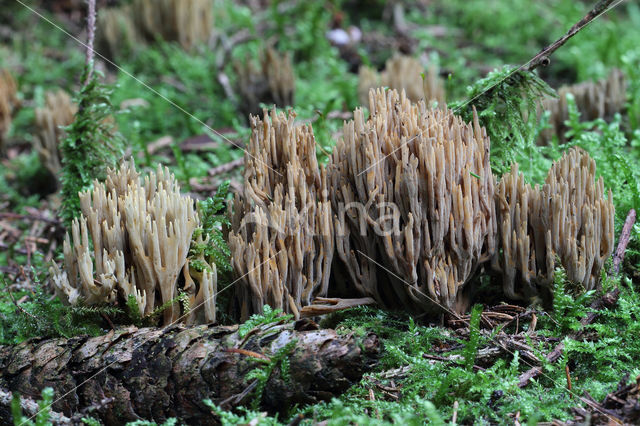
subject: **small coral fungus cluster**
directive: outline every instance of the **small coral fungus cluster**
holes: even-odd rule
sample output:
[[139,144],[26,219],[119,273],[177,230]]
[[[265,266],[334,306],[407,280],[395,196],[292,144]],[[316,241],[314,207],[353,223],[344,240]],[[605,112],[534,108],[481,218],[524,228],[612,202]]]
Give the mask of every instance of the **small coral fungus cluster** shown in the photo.
[[604,187],[602,177],[595,183],[595,161],[579,148],[573,148],[553,165],[542,187],[526,184],[515,163],[511,171],[503,177],[497,186],[496,195],[497,214],[499,225],[499,249],[495,254],[493,261],[494,268],[502,273],[504,294],[513,299],[526,299],[537,296],[549,296],[557,258],[566,270],[568,279],[581,285],[587,290],[594,289],[599,281],[600,271],[605,261],[614,249],[614,212],[611,190],[604,199]]
[[61,168],[61,162],[59,150],[59,143],[64,138],[65,134],[63,127],[70,125],[73,121],[78,108],[72,101],[70,96],[64,90],[59,90],[55,92],[47,92],[44,108],[35,108],[35,123],[37,131],[34,141],[37,152],[41,161],[54,176],[57,176]]
[[[74,304],[81,302],[88,304],[119,302],[123,305],[130,296],[135,297],[141,315],[147,315],[164,304],[164,323],[168,324],[180,318],[179,306],[173,302],[178,295],[180,274],[185,275],[185,290],[190,298],[190,305],[195,305],[198,300],[207,301],[204,306],[205,320],[215,321],[215,299],[205,297],[216,293],[216,270],[203,272],[197,289],[190,275],[187,257],[193,233],[199,221],[192,199],[181,194],[174,176],[166,169],[160,168],[141,180],[132,163],[124,163],[118,171],[109,170],[106,183],[95,182],[93,189],[80,194],[82,215],[73,221],[71,236],[67,234],[64,244],[64,271],[52,266],[53,283],[62,300]],[[185,316],[188,322],[194,320],[195,311]]]
[[386,61],[385,68],[380,74],[370,67],[362,66],[359,71],[358,95],[361,105],[367,105],[370,88],[388,87],[399,92],[404,90],[407,96],[411,101],[416,102],[424,98],[430,106],[435,101],[442,107],[445,103],[444,83],[438,75],[437,68],[431,65],[425,70],[420,61],[413,57],[402,55],[395,55]]
[[[380,306],[420,313],[463,312],[473,300],[476,272],[483,269],[502,276],[504,292],[510,299],[550,298],[554,270],[559,263],[566,269],[568,278],[588,290],[597,286],[603,264],[613,249],[613,204],[610,190],[606,198],[602,178],[596,181],[595,164],[586,152],[574,147],[551,167],[544,185],[531,187],[518,172],[517,164],[498,181],[490,168],[490,140],[476,117],[468,124],[445,108],[430,109],[424,99],[414,103],[401,91],[370,90],[369,117],[361,108],[356,110],[352,121],[347,122],[325,169],[316,159],[316,142],[311,125],[295,123],[295,113],[264,112],[264,118],[251,118],[251,136],[245,155],[244,190],[229,207],[231,227],[228,234],[234,277],[231,310],[242,321],[268,304],[300,318],[319,296],[372,297]],[[65,242],[65,271],[55,268],[53,282],[66,301],[93,303],[136,297],[141,314],[147,314],[162,305],[170,304],[164,313],[165,325],[178,319],[182,311],[173,301],[178,291],[187,292],[192,306],[205,304],[198,317],[191,311],[187,322],[216,320],[216,265],[194,271],[186,255],[199,220],[191,199],[181,195],[173,176],[162,169],[141,181],[131,164],[124,164],[118,172],[110,171],[106,183],[96,183],[93,190],[81,194],[83,216],[74,221],[71,235]],[[196,244],[207,243],[196,232]]]
[[555,134],[560,140],[564,140],[565,122],[569,119],[568,96],[573,96],[577,109],[584,120],[594,120],[598,118],[611,118],[617,113],[622,112],[626,102],[626,80],[624,75],[619,69],[613,69],[607,78],[594,82],[588,81],[569,86],[564,86],[558,89],[558,97],[544,99],[541,106],[543,110],[550,112],[549,121],[551,128],[541,132],[539,143],[543,144],[548,142]]
[[0,69],[0,150],[1,152],[5,144],[5,140],[10,128],[12,121],[12,116],[19,103],[17,96],[17,84],[9,72],[4,69]]
[[134,49],[138,43],[146,41],[152,42],[160,38],[169,41],[177,41],[184,49],[189,49],[199,42],[207,41],[213,28],[212,0],[134,0],[116,7],[110,7],[100,11],[99,18],[97,40],[99,47],[111,57],[117,56],[123,49]]

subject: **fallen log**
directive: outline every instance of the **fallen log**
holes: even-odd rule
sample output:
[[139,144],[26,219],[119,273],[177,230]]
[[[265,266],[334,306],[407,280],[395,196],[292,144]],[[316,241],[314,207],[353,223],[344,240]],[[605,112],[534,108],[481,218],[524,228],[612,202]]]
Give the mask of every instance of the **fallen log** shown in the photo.
[[[105,336],[46,339],[33,339],[14,346],[0,346],[0,387],[37,401],[43,388],[49,386],[56,391],[52,410],[76,419],[79,413],[89,415],[109,425],[118,425],[141,419],[151,420],[160,423],[173,416],[188,424],[217,424],[217,420],[202,400],[209,399],[226,410],[246,404],[260,396],[259,408],[270,413],[284,413],[295,404],[313,404],[336,396],[361,379],[362,375],[372,368],[380,351],[379,340],[372,333],[359,338],[352,335],[340,336],[330,329],[318,330],[316,324],[308,320],[302,320],[295,323],[260,325],[251,330],[239,330],[238,326],[172,326],[164,329],[131,327],[112,331]],[[255,395],[260,387],[255,379],[247,380],[246,375],[257,368],[273,368],[261,395]],[[288,374],[283,375],[277,360],[284,350],[288,363]],[[0,424],[12,424],[6,407],[0,407]]]

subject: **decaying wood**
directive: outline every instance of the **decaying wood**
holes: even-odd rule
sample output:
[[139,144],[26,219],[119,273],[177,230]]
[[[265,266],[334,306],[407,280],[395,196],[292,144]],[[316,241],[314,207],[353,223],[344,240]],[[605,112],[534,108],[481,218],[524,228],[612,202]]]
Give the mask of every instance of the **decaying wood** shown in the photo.
[[[0,423],[4,424],[5,418],[7,423],[11,417],[10,412],[11,402],[13,398],[12,393],[0,388]],[[20,397],[20,405],[24,416],[34,416],[39,412],[39,407],[37,402],[30,398]],[[49,411],[49,421],[55,425],[61,424],[71,424],[72,419],[54,411]]]
[[152,420],[159,423],[170,417],[176,417],[188,424],[216,424],[217,421],[202,401],[207,398],[226,409],[250,403],[255,396],[256,381],[246,380],[246,375],[256,368],[264,368],[265,362],[291,341],[295,341],[295,346],[289,356],[289,374],[282,378],[279,367],[275,368],[264,389],[259,409],[272,413],[282,413],[295,404],[312,404],[334,397],[359,380],[365,372],[371,369],[380,350],[378,339],[371,333],[363,337],[339,336],[332,329],[318,330],[314,322],[302,320],[295,323],[262,325],[241,337],[236,326],[199,326],[191,328],[176,326],[161,329],[132,327],[111,332],[101,337],[76,337],[69,339],[30,340],[15,346],[0,346],[0,387],[10,392],[16,391],[26,398],[38,399],[43,388],[49,386],[55,389],[54,411],[71,416],[88,407],[94,407],[90,415],[112,426],[140,419]]

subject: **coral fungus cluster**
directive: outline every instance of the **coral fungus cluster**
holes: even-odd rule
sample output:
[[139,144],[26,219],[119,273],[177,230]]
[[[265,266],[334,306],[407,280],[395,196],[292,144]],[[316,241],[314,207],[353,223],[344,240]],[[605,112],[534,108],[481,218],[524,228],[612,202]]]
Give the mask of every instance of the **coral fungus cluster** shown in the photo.
[[626,100],[626,80],[624,74],[618,69],[613,69],[607,78],[595,82],[589,81],[569,86],[564,86],[558,89],[558,98],[546,98],[542,103],[542,109],[550,112],[549,121],[551,128],[542,132],[540,142],[548,141],[555,135],[564,140],[565,121],[569,119],[569,113],[567,95],[573,96],[577,108],[583,120],[593,120],[597,118],[610,119],[617,113],[623,110]]
[[302,307],[310,304],[315,297],[326,295],[334,249],[333,223],[324,170],[317,164],[315,139],[311,126],[294,123],[295,114],[285,115],[274,110],[269,115],[265,112],[264,121],[254,116],[251,120],[252,133],[245,157],[244,196],[236,196],[233,205],[232,232],[228,235],[236,281],[236,302],[242,319],[262,310],[264,303],[291,313],[298,317]]
[[528,299],[538,296],[549,297],[557,258],[567,272],[567,278],[587,290],[594,289],[598,282],[601,268],[614,249],[614,233],[613,229],[614,213],[611,190],[606,199],[602,178],[595,180],[595,163],[586,152],[578,148],[573,148],[552,165],[543,187],[526,185],[523,176],[519,174],[517,164],[513,166],[511,172],[503,176],[496,189],[496,207],[499,225],[499,250],[493,260],[494,268],[502,273],[505,295],[515,299]]
[[35,121],[37,132],[34,140],[36,149],[41,161],[54,176],[57,176],[61,168],[61,163],[59,151],[59,142],[63,138],[65,133],[63,127],[70,125],[73,121],[78,108],[72,101],[70,96],[64,90],[59,90],[55,92],[47,92],[44,108],[35,108]]
[[236,90],[241,96],[242,100],[239,109],[246,118],[252,115],[259,115],[262,111],[261,104],[274,104],[279,107],[293,105],[295,93],[295,79],[290,54],[281,54],[274,49],[270,47],[260,51],[260,64],[258,68],[248,57],[243,61],[234,61],[234,66],[238,79]]
[[5,143],[5,139],[11,125],[13,112],[18,105],[17,90],[17,84],[9,72],[4,69],[0,69],[0,152],[3,148]]
[[398,308],[402,307],[416,311],[433,311],[439,303],[449,309],[461,310],[467,305],[461,291],[480,263],[490,257],[494,248],[495,221],[493,202],[493,178],[489,162],[489,139],[476,118],[472,124],[465,123],[449,110],[429,109],[424,101],[413,103],[404,95],[392,90],[384,91],[380,89],[370,93],[370,118],[365,121],[363,110],[356,110],[353,121],[345,124],[343,138],[338,142],[327,168],[332,189],[332,205],[338,216],[336,223],[336,244],[337,252],[359,293],[375,298],[381,305]]
[[436,67],[431,66],[426,70],[418,60],[409,56],[395,55],[386,61],[385,69],[380,73],[366,66],[362,66],[359,71],[358,94],[361,105],[368,105],[369,90],[382,86],[400,91],[404,90],[411,101],[416,102],[424,98],[430,106],[435,101],[442,107],[445,103],[445,97],[444,84],[438,75]]
[[98,43],[110,57],[116,56],[123,48],[132,48],[140,41],[154,41],[159,37],[168,41],[177,41],[184,49],[189,49],[199,42],[207,42],[213,27],[212,0],[134,0],[129,4],[124,4],[118,7],[108,8],[102,10],[98,18]]
[[[80,194],[82,215],[73,221],[71,236],[67,234],[64,244],[64,271],[52,266],[53,283],[62,300],[75,304],[81,301],[86,304],[125,302],[130,295],[135,296],[141,314],[147,315],[163,304],[170,304],[164,311],[164,323],[168,324],[178,319],[180,315],[179,307],[173,301],[178,293],[178,276],[185,266],[193,232],[199,222],[192,199],[181,194],[174,176],[166,169],[160,168],[141,180],[132,163],[124,163],[118,171],[109,170],[106,182],[102,183],[95,181],[93,189]],[[211,273],[204,273],[199,290],[203,295],[215,293],[216,279]],[[212,313],[210,304],[206,316],[209,321],[215,320],[215,309]],[[192,294],[192,300],[196,300],[199,296]],[[92,248],[89,242],[91,236]]]
[[[373,298],[380,306],[418,313],[463,312],[473,300],[475,272],[490,267],[502,276],[504,292],[508,298],[530,300],[539,297],[549,300],[557,261],[567,270],[567,278],[588,290],[597,287],[602,266],[613,249],[613,205],[610,190],[606,198],[602,179],[595,179],[595,162],[583,151],[574,147],[552,166],[542,187],[526,184],[516,165],[496,183],[489,162],[490,142],[476,115],[468,124],[450,110],[429,108],[424,100],[413,104],[403,91],[377,89],[370,92],[370,117],[357,108],[352,121],[348,121],[325,169],[317,163],[315,139],[311,125],[295,123],[295,113],[264,112],[264,118],[251,117],[251,137],[245,153],[244,191],[230,205],[231,227],[228,234],[234,277],[232,311],[242,320],[261,311],[265,304],[300,317],[317,297],[321,302],[328,295]],[[72,303],[114,302],[135,295],[143,315],[169,303],[164,313],[165,325],[179,318],[181,309],[172,302],[180,289],[188,293],[191,306],[205,304],[199,315],[190,312],[186,322],[215,321],[217,288],[216,267],[201,256],[190,265],[186,254],[191,244],[206,244],[201,232],[194,232],[199,220],[191,199],[181,195],[174,177],[162,169],[141,181],[132,164],[124,164],[118,172],[110,171],[108,180],[81,194],[82,216],[75,220],[64,245],[65,271],[53,267],[53,281],[62,298]]]

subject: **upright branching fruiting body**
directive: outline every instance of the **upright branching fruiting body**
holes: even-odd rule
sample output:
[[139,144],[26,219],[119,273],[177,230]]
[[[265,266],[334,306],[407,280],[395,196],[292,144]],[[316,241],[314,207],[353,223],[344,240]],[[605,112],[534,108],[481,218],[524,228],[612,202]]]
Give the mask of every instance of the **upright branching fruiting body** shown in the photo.
[[606,199],[602,176],[596,180],[595,162],[584,150],[574,147],[553,164],[543,186],[543,200],[549,203],[547,209],[553,246],[567,272],[567,279],[580,284],[587,290],[594,289],[600,280],[600,271],[605,261],[614,250],[614,206],[610,189]]
[[601,268],[614,249],[614,209],[610,190],[608,198],[604,198],[604,186],[602,178],[595,180],[595,162],[581,149],[573,148],[552,166],[542,187],[525,184],[522,174],[518,174],[517,164],[513,164],[511,172],[502,177],[496,189],[496,204],[499,226],[499,250],[493,260],[493,267],[503,274],[503,286],[507,296],[516,299],[529,299],[539,296],[546,301],[551,294],[556,257],[567,272],[567,279],[576,283],[586,290],[595,289],[599,281]]
[[210,36],[213,25],[213,4],[211,0],[133,0],[132,8],[135,26],[147,40],[153,41],[160,37],[168,41],[178,41],[185,49],[189,49],[199,42],[206,42]]
[[[95,72],[91,76],[80,92],[77,97],[78,111],[71,125],[66,128],[67,135],[60,144],[60,152],[62,156],[62,170],[61,174],[62,192],[62,207],[60,215],[66,226],[70,227],[72,220],[80,214],[80,202],[78,194],[90,187],[94,178],[103,179],[107,168],[115,165],[118,158],[122,151],[123,143],[122,138],[114,128],[112,115],[113,108],[110,102],[110,91],[99,82]],[[92,67],[87,67],[85,73],[90,71]]]
[[[132,163],[124,163],[117,172],[109,168],[106,183],[95,181],[93,189],[79,194],[83,215],[73,220],[71,236],[67,234],[64,245],[65,267],[61,272],[55,264],[51,269],[54,286],[63,301],[75,304],[81,301],[87,304],[120,302],[123,306],[130,295],[136,297],[141,315],[148,315],[157,308],[174,300],[178,294],[178,276],[185,266],[192,235],[198,223],[198,216],[192,199],[181,195],[175,177],[166,169],[159,167],[156,173],[152,173],[141,180]],[[205,272],[199,280],[200,289],[197,297],[192,294],[194,300],[204,301],[215,293],[215,270]],[[177,304],[171,304],[164,312],[164,323],[168,324],[178,319],[180,312]],[[212,306],[206,305],[207,320],[215,320],[215,298]],[[187,290],[195,293],[195,284]],[[186,284],[194,284],[189,276]],[[90,250],[89,235],[94,250]]]
[[496,228],[493,198],[493,178],[489,163],[489,139],[475,116],[473,123],[467,124],[449,110],[429,109],[424,101],[414,104],[402,93],[379,90],[370,92],[370,118],[365,121],[362,109],[355,110],[354,120],[345,124],[343,137],[339,140],[327,167],[333,208],[336,215],[336,250],[359,293],[375,298],[380,305],[419,312],[440,310],[439,305],[458,311],[464,310],[468,302],[461,291],[478,266],[493,254]]
[[63,90],[59,90],[55,92],[47,92],[44,108],[35,108],[35,116],[36,134],[34,139],[34,143],[42,164],[56,177],[61,170],[61,163],[59,151],[59,143],[66,135],[64,128],[72,123],[77,112],[77,106],[71,101],[71,97]]
[[583,120],[590,121],[600,118],[605,119],[610,119],[617,113],[624,109],[626,101],[626,80],[624,74],[619,69],[613,69],[607,78],[594,82],[590,81],[568,86],[564,86],[559,89],[557,98],[550,98],[544,99],[541,105],[541,110],[550,111],[549,123],[552,127],[542,132],[539,139],[539,143],[547,143],[555,134],[562,142],[565,138],[564,133],[566,129],[565,123],[569,118],[569,110],[567,98],[569,94],[573,96],[576,106]]
[[134,50],[142,41],[140,36],[134,23],[132,5],[126,4],[118,7],[109,7],[101,9],[98,15],[98,19],[96,39],[97,49],[101,54],[109,58],[116,58],[122,53],[127,53]]
[[295,93],[295,79],[290,54],[281,54],[274,49],[270,47],[263,49],[260,53],[260,66],[256,67],[250,58],[233,63],[238,77],[236,89],[241,97],[240,107],[241,113],[247,117],[251,115],[259,115],[262,111],[261,104],[274,104],[279,107],[293,105]]
[[366,66],[362,66],[359,71],[358,96],[362,105],[367,105],[369,97],[369,90],[381,87],[386,87],[400,91],[404,90],[411,101],[416,102],[423,99],[431,106],[436,101],[440,107],[445,106],[445,97],[444,84],[438,75],[437,68],[430,65],[426,71],[420,61],[409,56],[396,55],[387,60],[384,70],[380,74]]
[[208,41],[213,27],[213,2],[208,0],[134,0],[129,4],[123,4],[119,6],[102,9],[98,17],[98,24],[97,43],[102,49],[102,54],[112,58],[122,53],[127,53],[137,48],[139,44],[145,41],[153,42],[159,39],[178,42],[184,49],[192,49],[195,45]]
[[17,84],[9,72],[4,69],[0,69],[0,152],[3,150],[6,137],[9,131],[12,121],[12,116],[19,103],[17,96]]
[[543,193],[537,185],[533,188],[524,181],[524,176],[518,170],[518,165],[514,163],[510,172],[504,175],[496,187],[496,208],[498,220],[498,244],[500,249],[492,260],[493,268],[503,273],[503,289],[507,297],[512,299],[529,300],[539,296],[545,299],[551,294],[554,274],[554,256],[551,244],[551,231],[548,218],[543,212]]
[[236,299],[243,321],[254,313],[260,313],[265,304],[299,317],[301,307],[311,304],[315,296],[326,296],[334,247],[332,215],[324,169],[317,165],[315,140],[311,126],[294,124],[295,114],[284,115],[274,109],[268,117],[266,110],[264,121],[256,117],[251,118],[252,133],[245,158],[244,196],[235,198],[233,203],[232,232],[228,235],[236,280]]

